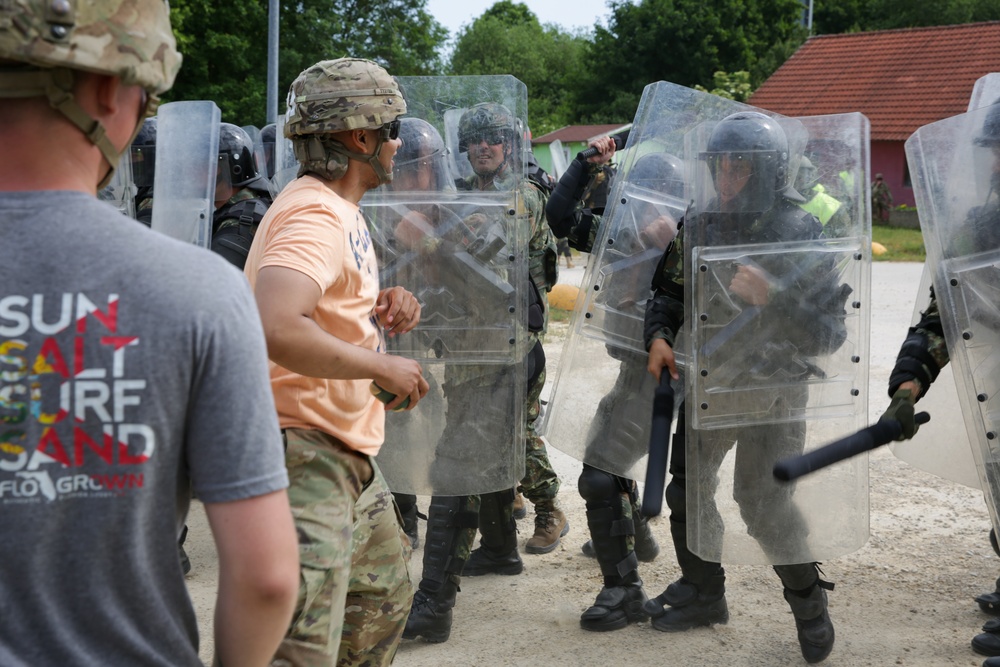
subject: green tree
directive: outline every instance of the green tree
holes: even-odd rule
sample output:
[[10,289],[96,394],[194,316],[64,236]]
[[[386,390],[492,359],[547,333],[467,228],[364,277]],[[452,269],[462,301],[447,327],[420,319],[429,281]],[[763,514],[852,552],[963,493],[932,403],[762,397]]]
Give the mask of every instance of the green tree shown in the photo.
[[586,43],[585,36],[567,33],[553,25],[542,26],[536,17],[524,4],[503,0],[496,3],[470,25],[464,26],[457,36],[449,67],[449,73],[457,75],[511,74],[528,87],[528,121],[534,135],[538,136],[568,124],[574,119],[572,87],[578,78]]
[[[439,53],[447,38],[447,31],[426,12],[426,0],[285,0],[280,9],[279,67],[279,112],[284,110],[283,99],[292,81],[302,70],[320,60],[348,56],[372,59],[383,65],[394,75],[423,75],[440,73],[443,64]],[[218,104],[227,123],[262,125],[266,120],[267,33],[268,0],[173,0],[170,12],[185,61],[169,99],[211,99]]]
[[791,45],[798,46],[805,37],[801,24],[802,6],[799,0],[643,0],[634,3],[626,0],[612,0],[608,27],[597,26],[586,60],[587,82],[576,89],[587,93],[576,95],[576,108],[581,121],[610,122],[633,116],[644,86],[651,82],[663,80],[686,86],[712,86],[715,72],[750,71],[752,86],[757,87],[779,64],[777,55],[788,51]]
[[710,90],[696,84],[694,88],[703,92],[707,92],[728,99],[743,102],[748,98],[753,91],[750,81],[750,74],[746,71],[739,71],[731,74],[721,71],[714,73],[714,88]]

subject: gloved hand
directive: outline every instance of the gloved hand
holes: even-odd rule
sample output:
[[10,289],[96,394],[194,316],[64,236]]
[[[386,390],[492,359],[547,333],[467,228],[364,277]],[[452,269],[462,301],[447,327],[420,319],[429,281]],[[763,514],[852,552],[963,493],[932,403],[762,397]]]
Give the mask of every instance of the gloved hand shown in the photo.
[[902,435],[896,440],[901,441],[911,439],[916,433],[919,427],[914,418],[914,406],[915,398],[910,389],[898,389],[893,395],[889,406],[878,421],[896,420],[902,425]]

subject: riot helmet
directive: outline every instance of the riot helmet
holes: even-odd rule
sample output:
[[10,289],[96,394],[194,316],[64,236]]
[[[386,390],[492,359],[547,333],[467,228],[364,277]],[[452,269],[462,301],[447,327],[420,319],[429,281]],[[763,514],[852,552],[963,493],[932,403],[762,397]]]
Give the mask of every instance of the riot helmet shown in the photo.
[[266,185],[261,182],[261,176],[254,151],[254,144],[248,133],[242,128],[229,123],[221,123],[219,137],[219,155],[218,178],[227,179],[229,184],[235,188],[246,187],[254,187],[258,189],[266,189]]
[[684,198],[684,187],[686,179],[686,169],[682,160],[670,153],[651,153],[641,157],[635,162],[628,175],[628,182],[634,185],[680,199]]
[[120,77],[124,84],[142,86],[148,94],[144,116],[152,116],[159,101],[157,96],[171,88],[182,61],[171,29],[168,3],[162,0],[95,0],[85,3],[44,0],[21,0],[16,3],[0,2],[0,59],[17,63],[0,67],[0,97],[44,97],[86,135],[102,153],[111,168],[97,188],[102,189],[110,180],[122,154],[104,134],[104,128],[77,104],[73,97],[76,70]]
[[264,171],[268,179],[273,179],[275,170],[275,153],[276,123],[271,123],[264,126],[261,130],[258,139],[261,145],[264,158]]
[[[379,158],[384,142],[397,138],[399,130],[398,117],[406,112],[406,103],[394,78],[383,68],[373,61],[351,58],[320,61],[303,71],[292,83],[288,97],[288,117],[283,130],[285,136],[292,140],[296,157],[301,165],[299,173],[313,172],[329,180],[339,179],[347,172],[348,158],[369,164],[381,183],[389,183],[393,176],[383,168]],[[373,154],[362,154],[351,151],[329,134],[356,129],[380,130]]]
[[[499,174],[518,149],[518,122],[506,107],[497,103],[487,102],[475,105],[464,112],[459,121],[458,129],[459,151],[466,153],[475,173],[481,178],[489,179]],[[476,153],[475,147],[485,145],[485,149]],[[499,147],[499,152],[494,154],[495,147]],[[470,146],[474,149],[471,153]]]
[[130,147],[132,173],[135,184],[139,191],[141,200],[144,189],[151,189],[154,183],[157,125],[156,116],[145,119]]
[[778,193],[784,192],[789,187],[788,178],[789,150],[785,132],[775,120],[759,112],[738,112],[727,117],[717,124],[709,137],[706,149],[700,156],[708,165],[717,197],[723,210],[750,212],[764,211],[771,207]]
[[812,196],[813,190],[819,182],[819,171],[808,157],[803,156],[800,161],[798,170],[795,177],[794,187],[796,191],[808,199]]
[[986,113],[982,128],[979,134],[975,139],[975,143],[980,146],[989,147],[995,147],[1000,146],[1000,99],[998,99],[989,109]]
[[435,127],[423,119],[406,117],[400,119],[399,136],[403,144],[396,153],[393,179],[391,189],[397,191],[439,191],[453,189],[454,185],[450,176],[447,159],[447,150],[443,139]]

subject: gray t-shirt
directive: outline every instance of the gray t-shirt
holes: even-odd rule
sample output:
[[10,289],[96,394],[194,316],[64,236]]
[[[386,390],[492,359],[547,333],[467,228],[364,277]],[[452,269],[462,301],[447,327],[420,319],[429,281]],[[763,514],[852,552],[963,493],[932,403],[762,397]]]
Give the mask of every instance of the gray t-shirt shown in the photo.
[[288,481],[268,375],[265,342],[252,294],[243,275],[219,256],[154,232],[81,192],[0,193],[0,533],[0,663],[3,667],[84,665],[173,667],[199,664],[196,620],[178,558],[177,535],[188,508],[191,487],[204,503],[228,502],[287,488]]

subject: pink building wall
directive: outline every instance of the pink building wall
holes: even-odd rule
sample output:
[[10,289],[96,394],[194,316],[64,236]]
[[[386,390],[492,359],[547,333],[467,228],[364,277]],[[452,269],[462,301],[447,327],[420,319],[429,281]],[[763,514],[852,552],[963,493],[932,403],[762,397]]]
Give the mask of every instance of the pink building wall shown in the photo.
[[913,189],[910,185],[909,174],[906,163],[904,147],[904,141],[872,141],[870,157],[871,163],[871,175],[870,182],[874,181],[875,174],[881,173],[893,196],[893,206],[904,204],[911,207],[915,205]]

